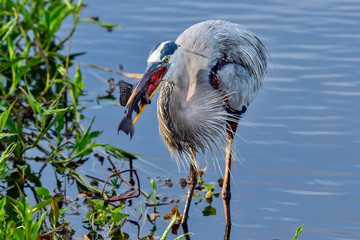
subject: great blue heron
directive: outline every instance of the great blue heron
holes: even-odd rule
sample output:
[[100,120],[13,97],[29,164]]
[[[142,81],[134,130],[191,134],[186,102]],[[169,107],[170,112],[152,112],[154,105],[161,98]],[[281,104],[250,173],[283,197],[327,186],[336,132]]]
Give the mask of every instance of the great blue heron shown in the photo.
[[[196,152],[213,151],[213,146],[226,146],[226,161],[222,196],[224,204],[226,224],[231,226],[230,211],[230,200],[231,196],[230,187],[231,151],[233,139],[237,128],[239,119],[257,95],[263,83],[263,79],[267,68],[267,51],[261,41],[252,33],[240,25],[225,21],[212,20],[199,23],[190,27],[181,34],[175,42],[169,41],[163,42],[155,46],[151,51],[147,61],[148,66],[142,78],[136,86],[127,102],[127,114],[119,125],[119,129],[132,136],[134,132],[133,125],[156,91],[160,88],[160,94],[157,104],[157,111],[160,133],[167,147],[175,158],[188,161],[190,165],[189,184],[188,194],[182,220],[183,225],[187,222],[190,203],[196,183],[198,163],[196,159]],[[131,117],[133,111],[138,112],[133,122]]]

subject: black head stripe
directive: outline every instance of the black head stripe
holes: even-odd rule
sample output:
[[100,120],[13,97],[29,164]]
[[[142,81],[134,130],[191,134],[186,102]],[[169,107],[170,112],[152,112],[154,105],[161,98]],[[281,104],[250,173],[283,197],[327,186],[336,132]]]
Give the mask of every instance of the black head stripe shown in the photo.
[[171,55],[173,54],[178,47],[178,45],[176,43],[172,42],[166,42],[168,43],[164,44],[163,48],[161,50],[160,55],[161,55],[160,57],[161,59],[166,56]]

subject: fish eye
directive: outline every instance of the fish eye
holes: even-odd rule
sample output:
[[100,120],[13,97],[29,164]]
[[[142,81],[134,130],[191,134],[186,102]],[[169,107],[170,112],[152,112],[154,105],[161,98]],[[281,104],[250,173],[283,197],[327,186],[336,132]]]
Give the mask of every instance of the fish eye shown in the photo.
[[166,56],[163,61],[166,63],[169,62],[170,58],[169,56]]

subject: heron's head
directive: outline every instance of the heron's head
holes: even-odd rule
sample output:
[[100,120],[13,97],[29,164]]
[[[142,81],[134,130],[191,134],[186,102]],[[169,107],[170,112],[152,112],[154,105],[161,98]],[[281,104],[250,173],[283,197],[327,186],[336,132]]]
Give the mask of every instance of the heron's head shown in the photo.
[[[166,41],[168,42],[163,42],[157,45],[151,50],[147,61],[148,65],[142,78],[137,84],[127,103],[128,106],[132,101],[135,101],[138,95],[143,94],[150,99],[151,99],[164,81],[176,81],[176,79],[172,76],[176,75],[178,70],[176,66],[179,61],[181,62],[181,54],[179,50],[179,46],[175,43],[170,41]],[[133,122],[135,123],[138,118],[147,104],[143,102],[139,105],[140,112],[136,114]]]

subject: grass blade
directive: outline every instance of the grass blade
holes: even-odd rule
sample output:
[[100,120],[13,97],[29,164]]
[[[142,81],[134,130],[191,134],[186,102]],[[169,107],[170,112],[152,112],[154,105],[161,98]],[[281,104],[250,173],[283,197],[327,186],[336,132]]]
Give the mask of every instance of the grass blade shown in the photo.
[[13,106],[16,101],[16,99],[9,107],[6,111],[0,114],[0,133],[2,132],[3,128],[4,128],[7,121],[9,115]]

